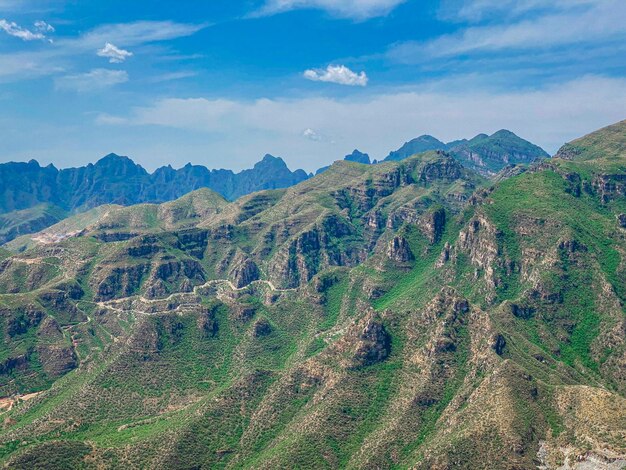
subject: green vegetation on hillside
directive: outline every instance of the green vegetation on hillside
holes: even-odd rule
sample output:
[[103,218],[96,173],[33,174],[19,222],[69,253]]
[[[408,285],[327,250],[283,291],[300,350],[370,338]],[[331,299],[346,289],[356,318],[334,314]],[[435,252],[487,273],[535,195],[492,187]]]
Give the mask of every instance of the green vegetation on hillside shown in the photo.
[[626,405],[623,369],[626,316],[626,154],[596,150],[617,148],[624,133],[604,130],[585,139],[586,157],[546,161],[492,184],[445,153],[431,151],[401,161],[371,165],[340,161],[318,176],[287,189],[257,192],[230,203],[204,188],[170,203],[103,207],[48,228],[50,238],[9,245],[14,254],[0,253],[0,382],[3,428],[0,432],[0,462],[10,468],[534,468],[539,464],[555,469],[567,460],[614,462],[626,455],[623,433]]

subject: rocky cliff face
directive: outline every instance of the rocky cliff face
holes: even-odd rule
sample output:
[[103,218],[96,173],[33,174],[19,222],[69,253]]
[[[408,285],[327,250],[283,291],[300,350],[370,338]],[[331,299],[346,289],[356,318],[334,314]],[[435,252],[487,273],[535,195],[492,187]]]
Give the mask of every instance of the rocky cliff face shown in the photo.
[[400,263],[405,263],[414,260],[415,258],[406,239],[402,237],[396,236],[389,242],[387,253],[387,257],[391,260]]
[[603,174],[595,177],[590,184],[593,190],[600,198],[602,202],[607,203],[613,200],[625,197],[626,195],[626,176],[622,174]]
[[246,286],[260,278],[261,274],[259,269],[255,262],[248,258],[240,257],[235,263],[235,265],[231,273],[235,285],[239,288]]

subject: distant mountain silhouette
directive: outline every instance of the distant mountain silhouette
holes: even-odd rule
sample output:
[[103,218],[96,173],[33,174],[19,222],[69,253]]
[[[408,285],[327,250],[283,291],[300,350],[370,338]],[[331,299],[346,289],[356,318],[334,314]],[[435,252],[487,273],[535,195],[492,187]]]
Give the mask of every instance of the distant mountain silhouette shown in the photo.
[[500,130],[490,136],[486,134],[480,134],[469,140],[465,139],[453,141],[446,144],[429,135],[423,135],[406,143],[397,150],[390,153],[383,161],[399,161],[416,154],[431,150],[445,150],[466,166],[486,175],[493,175],[509,164],[526,164],[540,158],[550,157],[543,149],[507,130]]
[[213,190],[230,200],[255,191],[288,187],[305,180],[310,176],[303,170],[290,171],[283,159],[267,155],[251,169],[235,173],[230,170],[210,170],[203,166],[189,164],[177,170],[169,166],[159,168],[151,174],[127,157],[110,153],[95,163],[83,167],[58,170],[52,164],[42,168],[35,159],[27,163],[11,163],[0,164],[0,214],[30,208],[43,204],[50,204],[66,211],[79,212],[104,204],[130,205],[147,202],[164,202],[178,198],[194,190],[205,187]]
[[[350,154],[345,156],[343,160],[355,162],[365,164],[371,164],[370,158],[367,153],[363,153],[356,149]],[[317,170],[316,175],[320,174],[330,168],[330,165],[321,168]]]

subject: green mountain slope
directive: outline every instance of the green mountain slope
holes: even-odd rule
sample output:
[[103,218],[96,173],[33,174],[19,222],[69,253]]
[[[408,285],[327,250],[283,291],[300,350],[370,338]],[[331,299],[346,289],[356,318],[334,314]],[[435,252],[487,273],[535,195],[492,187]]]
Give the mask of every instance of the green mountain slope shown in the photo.
[[582,160],[552,159],[492,185],[445,153],[431,152],[400,161],[370,166],[343,160],[323,173],[289,189],[258,192],[227,204],[208,192],[195,193],[170,205],[109,210],[75,236],[34,247],[0,261],[0,326],[5,342],[0,354],[0,381],[4,426],[0,434],[0,459],[9,468],[532,468],[619,463],[626,455],[626,337],[626,222],[626,154]]
[[575,140],[563,146],[557,154],[557,157],[564,159],[584,160],[595,159],[619,159],[623,157],[626,152],[626,121],[622,121]]

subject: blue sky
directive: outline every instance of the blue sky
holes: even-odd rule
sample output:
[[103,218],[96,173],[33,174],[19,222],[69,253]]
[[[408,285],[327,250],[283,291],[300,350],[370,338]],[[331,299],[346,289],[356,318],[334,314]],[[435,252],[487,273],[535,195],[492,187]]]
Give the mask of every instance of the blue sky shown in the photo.
[[566,141],[626,117],[626,3],[622,0],[229,0],[160,2],[156,1],[0,0],[0,161],[35,159],[61,167],[83,165],[111,152],[128,155],[150,170],[167,163],[179,167],[190,161],[213,168],[241,169],[252,165],[266,153],[283,157],[291,167],[312,170],[339,158],[357,148],[379,159],[411,138],[427,133],[446,141],[507,128],[553,152]]

